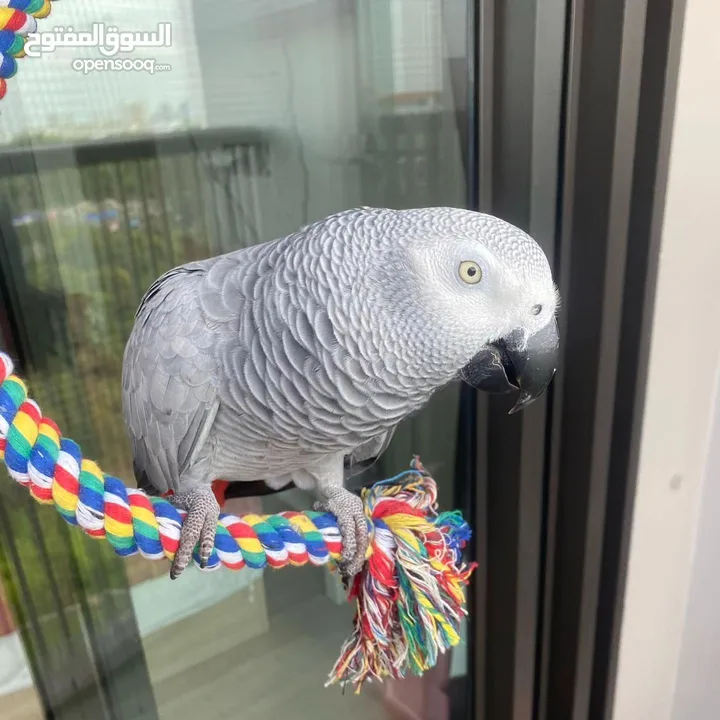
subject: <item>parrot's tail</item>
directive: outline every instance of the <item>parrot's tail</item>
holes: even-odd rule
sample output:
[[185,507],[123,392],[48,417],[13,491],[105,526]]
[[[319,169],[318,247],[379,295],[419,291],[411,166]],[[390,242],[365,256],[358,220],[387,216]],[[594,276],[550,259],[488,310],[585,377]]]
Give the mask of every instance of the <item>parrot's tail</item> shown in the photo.
[[[460,643],[460,622],[466,614],[464,590],[475,566],[462,563],[462,552],[470,537],[470,529],[459,513],[437,513],[436,485],[416,458],[407,472],[363,490],[363,499],[370,532],[369,556],[362,571],[354,578],[349,598],[358,601],[354,632],[344,646],[327,684],[352,682],[359,691],[365,679],[403,678],[407,672],[419,675],[436,664],[439,654]],[[150,559],[174,559],[186,514],[161,497],[151,497],[140,489],[126,487],[119,479],[105,474],[95,462],[84,458],[77,443],[62,436],[54,421],[43,416],[37,403],[29,398],[24,381],[14,373],[11,357],[0,351],[0,459],[4,461],[12,478],[27,489],[39,504],[52,504],[68,523],[79,527],[90,537],[107,539],[120,557],[139,553]],[[341,535],[333,514],[310,511],[236,517],[225,513],[219,517],[214,548],[205,570],[278,567],[307,564],[335,566],[342,554]],[[194,554],[195,565],[201,567],[197,547]]]

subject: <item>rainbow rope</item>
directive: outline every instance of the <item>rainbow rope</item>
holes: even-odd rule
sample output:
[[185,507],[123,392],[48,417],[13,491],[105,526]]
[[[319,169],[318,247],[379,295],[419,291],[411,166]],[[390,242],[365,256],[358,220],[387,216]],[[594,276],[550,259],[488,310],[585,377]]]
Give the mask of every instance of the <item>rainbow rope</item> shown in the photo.
[[[458,513],[436,513],[436,485],[415,458],[410,470],[363,491],[363,499],[370,532],[368,559],[361,573],[354,577],[349,598],[358,601],[354,629],[330,675],[328,684],[352,682],[359,690],[365,679],[402,678],[408,671],[418,675],[435,665],[439,654],[460,643],[459,624],[466,613],[464,589],[475,566],[462,564],[462,551],[470,536],[470,529]],[[90,538],[107,538],[117,554],[123,557],[139,553],[150,559],[174,559],[186,513],[165,500],[125,486],[119,479],[104,473],[96,463],[83,457],[77,443],[62,436],[55,422],[43,416],[37,403],[29,398],[25,382],[13,372],[12,358],[0,351],[0,456],[14,480],[26,488],[38,503],[52,505],[70,525],[79,526]],[[205,570],[253,568],[335,564],[342,552],[341,537],[335,516],[328,513],[309,511],[238,517],[224,513],[219,516],[214,548]],[[193,555],[195,566],[201,566],[197,547]]]
[[18,69],[17,60],[25,56],[24,48],[27,35],[37,32],[37,20],[47,18],[51,12],[51,0],[0,0],[0,100],[5,97],[7,90],[7,80],[15,76]]

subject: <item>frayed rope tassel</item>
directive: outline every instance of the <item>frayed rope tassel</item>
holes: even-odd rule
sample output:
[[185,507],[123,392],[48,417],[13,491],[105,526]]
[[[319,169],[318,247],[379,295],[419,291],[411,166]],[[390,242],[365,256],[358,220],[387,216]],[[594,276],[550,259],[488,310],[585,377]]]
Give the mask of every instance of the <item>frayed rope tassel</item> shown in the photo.
[[[369,556],[361,572],[353,578],[348,599],[357,601],[353,634],[345,643],[326,685],[351,683],[358,693],[365,681],[419,675],[435,665],[439,655],[460,643],[459,626],[465,614],[465,589],[476,565],[463,563],[462,553],[472,533],[459,512],[437,512],[437,486],[416,457],[408,471],[363,490],[362,496],[370,532]],[[38,404],[28,397],[26,383],[14,373],[11,357],[0,351],[0,455],[13,479],[28,489],[35,501],[52,505],[69,524],[78,526],[90,537],[107,539],[120,557],[139,553],[149,559],[174,559],[186,514],[165,500],[126,486],[118,479],[103,473],[96,463],[84,458],[77,443],[62,436],[55,422],[41,414]],[[342,552],[341,535],[333,514],[309,511],[238,517],[223,513],[219,518],[215,542],[206,570],[253,568],[337,564]],[[193,560],[199,568],[200,561],[196,547]]]

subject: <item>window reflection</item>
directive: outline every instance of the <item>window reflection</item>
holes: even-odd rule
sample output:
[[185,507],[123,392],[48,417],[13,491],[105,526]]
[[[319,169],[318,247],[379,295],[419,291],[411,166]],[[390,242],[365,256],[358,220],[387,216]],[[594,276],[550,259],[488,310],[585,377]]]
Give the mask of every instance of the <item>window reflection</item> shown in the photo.
[[[465,164],[463,155],[465,3],[436,0],[233,0],[144,3],[79,0],[54,8],[53,23],[89,29],[92,22],[152,30],[161,22],[172,23],[173,46],[154,50],[156,60],[173,66],[165,73],[78,73],[70,68],[73,58],[98,56],[96,48],[62,48],[22,66],[2,106],[0,169],[0,283],[4,288],[3,326],[43,409],[109,473],[132,480],[128,442],[121,424],[119,381],[123,347],[142,293],[156,277],[171,266],[277,237],[339,209],[361,205],[400,207],[465,204]],[[172,584],[165,565],[136,558],[120,562],[109,550],[73,533],[72,541],[59,534],[56,549],[66,564],[81,567],[72,581],[58,573],[60,615],[82,596],[91,630],[71,628],[90,661],[109,671],[96,690],[102,704],[116,708],[114,717],[224,717],[267,718],[302,707],[302,716],[395,717],[409,710],[440,720],[451,717],[451,679],[466,672],[462,650],[423,678],[366,688],[358,699],[322,687],[351,625],[352,612],[335,580],[323,569],[306,568],[204,575],[192,568]],[[438,481],[442,505],[452,507],[457,427],[457,388],[440,393],[425,412],[401,427],[385,457],[360,480],[366,482],[403,470],[417,451]],[[228,512],[270,512],[311,506],[310,495],[294,490],[250,501],[229,500]],[[131,672],[113,665],[114,640],[122,635],[142,649],[142,657],[127,652],[136,687],[146,680],[150,694],[130,708],[126,696]],[[38,660],[36,672],[57,671],[72,656],[66,647],[53,661]],[[23,565],[41,564],[42,558],[22,548]]]

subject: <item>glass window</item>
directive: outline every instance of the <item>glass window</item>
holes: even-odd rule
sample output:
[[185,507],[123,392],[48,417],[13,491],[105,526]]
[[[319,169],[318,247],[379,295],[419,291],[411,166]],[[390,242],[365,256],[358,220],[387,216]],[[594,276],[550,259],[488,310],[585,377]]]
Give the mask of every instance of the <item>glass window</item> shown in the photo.
[[[0,279],[3,294],[0,318],[6,345],[17,357],[42,408],[108,472],[132,483],[132,464],[119,402],[122,353],[140,298],[152,281],[170,267],[285,235],[332,212],[355,206],[411,207],[466,204],[466,2],[459,0],[218,0],[211,2],[77,0],[58,4],[40,26],[90,31],[94,22],[121,32],[169,28],[164,46],[118,49],[107,35],[104,48],[63,44],[22,61],[0,110]],[[353,608],[325,569],[202,573],[191,567],[178,582],[169,581],[165,562],[116,558],[107,543],[95,543],[28,501],[4,480],[1,491],[14,506],[10,528],[2,534],[3,580],[42,700],[60,717],[72,707],[85,718],[233,718],[312,717],[381,718],[411,712],[442,720],[464,710],[458,683],[467,670],[462,647],[422,678],[369,686],[356,698],[322,686],[351,628]],[[455,506],[458,388],[441,392],[421,415],[401,425],[386,455],[359,482],[397,474],[417,452],[438,482],[442,507]],[[236,514],[310,508],[314,497],[295,489],[274,495],[228,502],[225,510]],[[136,69],[112,69],[110,59],[133,61]],[[0,706],[5,703],[0,665]]]

